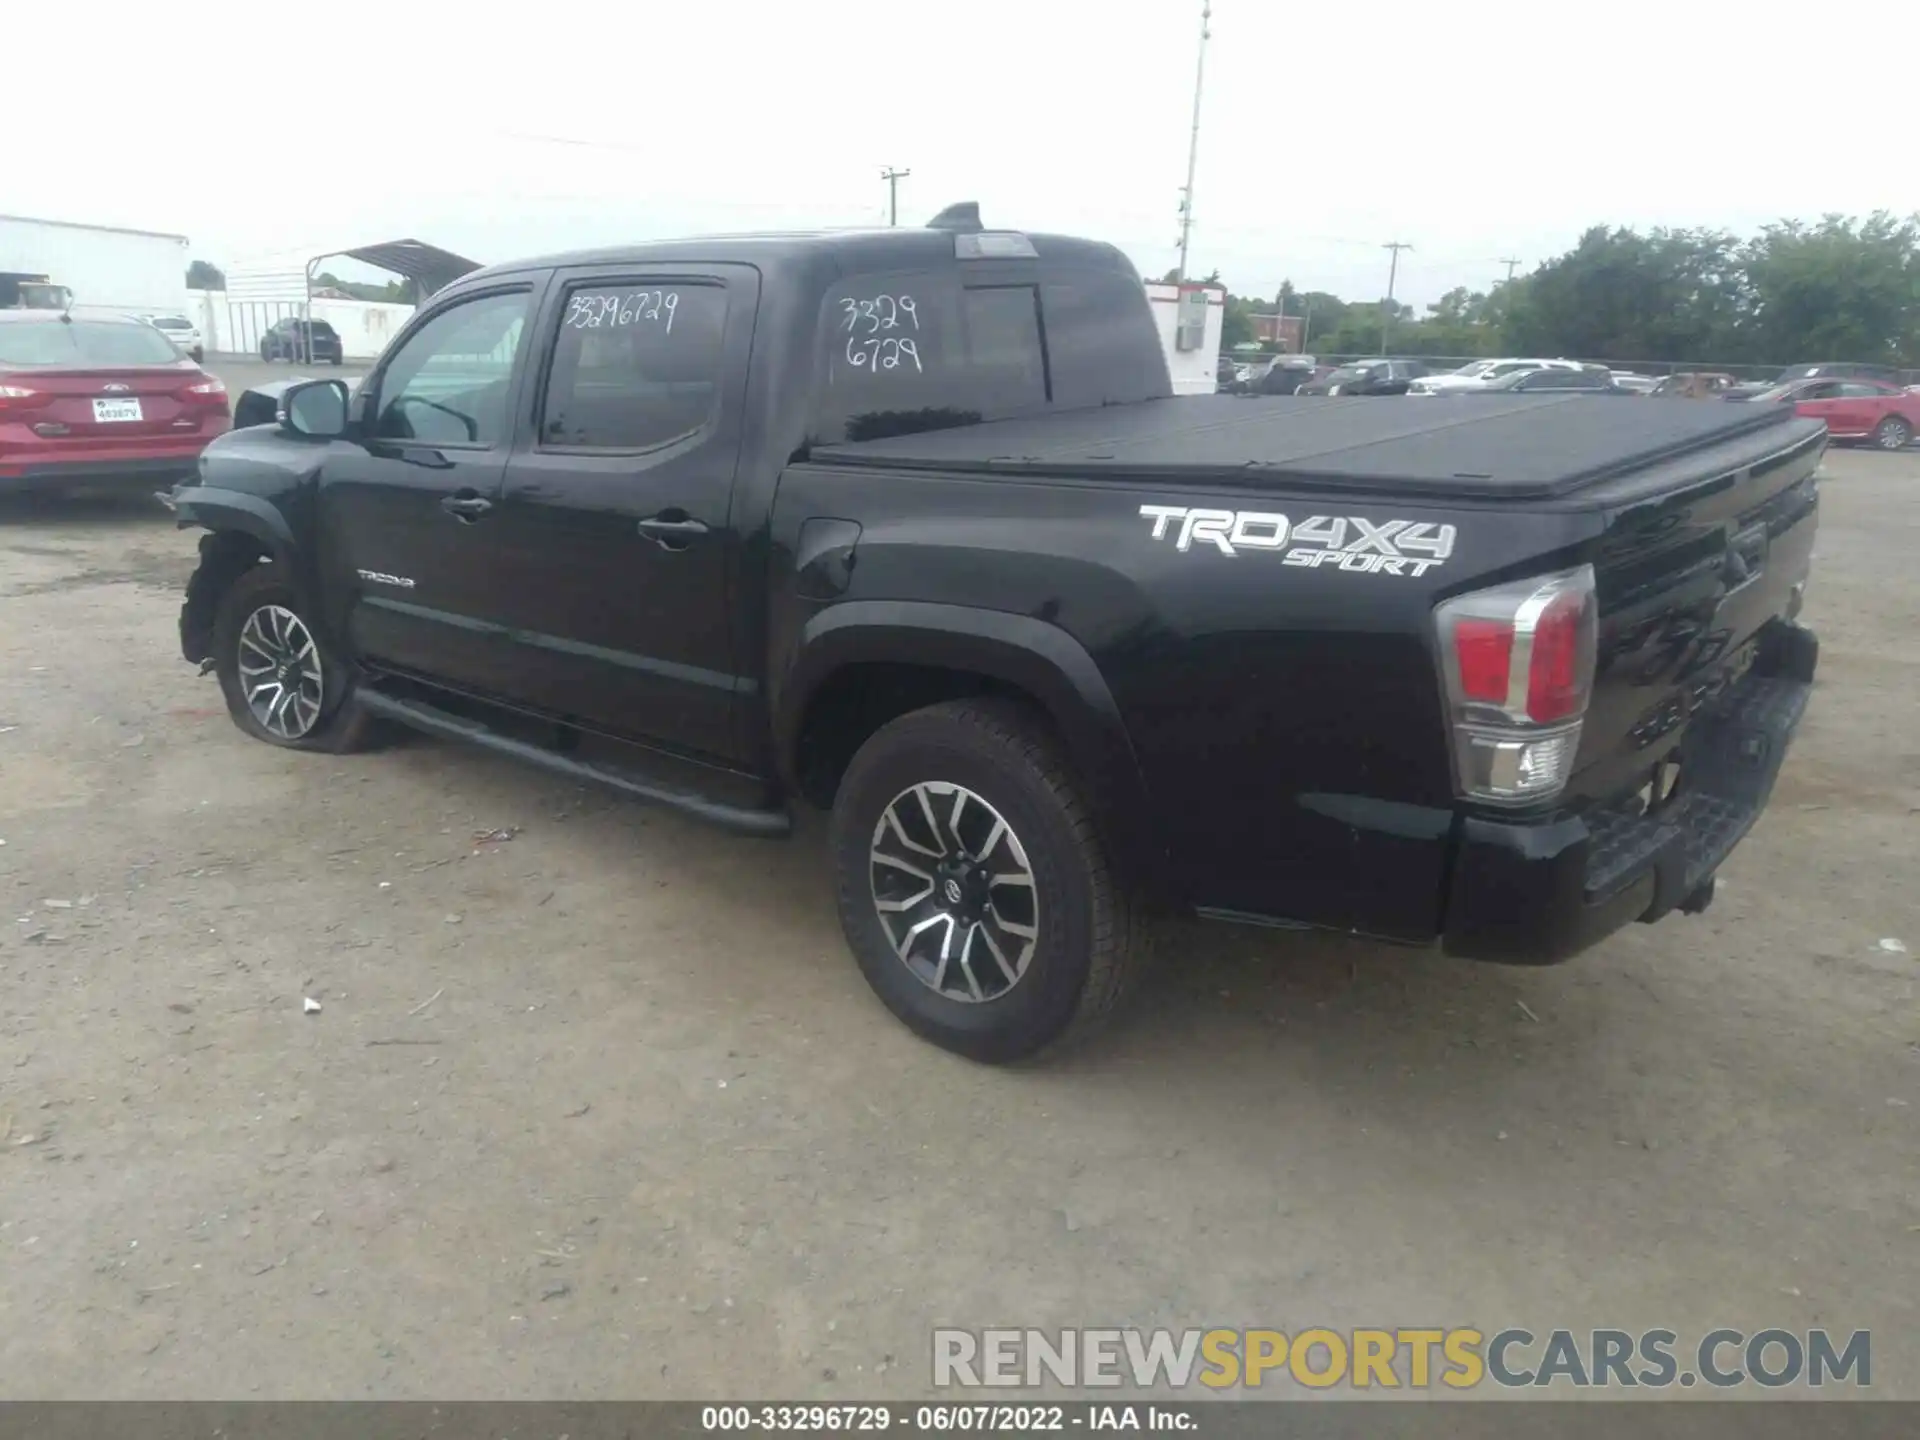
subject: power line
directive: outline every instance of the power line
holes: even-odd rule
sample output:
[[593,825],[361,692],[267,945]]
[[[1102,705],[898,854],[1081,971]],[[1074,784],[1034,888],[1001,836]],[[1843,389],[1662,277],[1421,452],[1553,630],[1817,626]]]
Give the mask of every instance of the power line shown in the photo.
[[1389,282],[1386,300],[1382,309],[1382,334],[1380,354],[1384,357],[1387,353],[1394,310],[1394,291],[1397,278],[1397,266],[1399,253],[1404,250],[1413,250],[1411,243],[1396,241],[1381,245],[1391,252]]
[[1179,257],[1176,279],[1184,282],[1187,277],[1189,244],[1193,213],[1193,202],[1202,102],[1206,46],[1210,35],[1210,0],[1203,0],[1201,33],[1197,66],[1187,174],[1179,211],[1181,220],[1179,246]]
[[894,169],[886,166],[881,172],[881,178],[889,185],[889,226],[897,226],[897,184],[900,179],[907,178],[911,173],[910,169]]

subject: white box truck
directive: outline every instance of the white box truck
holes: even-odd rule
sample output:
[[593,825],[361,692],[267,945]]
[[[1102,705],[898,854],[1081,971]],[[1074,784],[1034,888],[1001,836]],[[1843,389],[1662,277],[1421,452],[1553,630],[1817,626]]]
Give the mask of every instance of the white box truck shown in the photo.
[[189,262],[187,238],[181,235],[0,215],[0,308],[39,308],[48,302],[63,303],[69,296],[75,314],[186,314],[188,299],[185,278]]

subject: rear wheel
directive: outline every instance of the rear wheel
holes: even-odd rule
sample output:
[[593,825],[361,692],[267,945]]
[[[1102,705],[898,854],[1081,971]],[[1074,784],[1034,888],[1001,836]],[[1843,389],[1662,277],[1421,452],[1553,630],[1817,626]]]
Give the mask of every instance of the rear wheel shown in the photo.
[[1897,416],[1887,416],[1877,425],[1872,437],[1875,445],[1883,450],[1897,451],[1906,447],[1913,439],[1913,428],[1904,418]]
[[925,1039],[977,1060],[1006,1063],[1092,1030],[1114,1010],[1146,960],[1148,932],[1115,877],[1088,807],[1053,737],[1033,712],[1005,701],[944,702],[897,719],[876,732],[856,754],[840,786],[833,812],[832,837],[843,929],[866,979],[893,1013]]
[[269,563],[240,575],[222,598],[216,616],[213,639],[215,666],[230,715],[244,732],[273,745],[338,753],[361,747],[368,737],[372,721],[351,701],[352,673],[327,653],[293,590]]

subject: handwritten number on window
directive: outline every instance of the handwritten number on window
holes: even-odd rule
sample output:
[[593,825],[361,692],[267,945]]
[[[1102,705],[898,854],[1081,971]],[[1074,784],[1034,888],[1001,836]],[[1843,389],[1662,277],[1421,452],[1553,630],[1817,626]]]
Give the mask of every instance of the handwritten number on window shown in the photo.
[[571,296],[562,327],[585,330],[640,325],[659,325],[664,334],[671,334],[678,302],[678,292],[659,290],[646,291],[581,294]]
[[850,335],[858,337],[882,335],[902,330],[918,332],[919,324],[916,305],[912,295],[879,295],[862,299],[848,297],[841,300],[841,328]]
[[911,338],[873,337],[862,339],[857,335],[848,337],[845,356],[850,365],[876,372],[900,369],[909,364],[917,374],[924,370],[915,341]]
[[910,369],[917,374],[925,371],[914,335],[920,328],[916,303],[911,295],[880,294],[865,298],[847,297],[841,299],[840,331],[846,336],[845,355],[848,365],[874,373]]

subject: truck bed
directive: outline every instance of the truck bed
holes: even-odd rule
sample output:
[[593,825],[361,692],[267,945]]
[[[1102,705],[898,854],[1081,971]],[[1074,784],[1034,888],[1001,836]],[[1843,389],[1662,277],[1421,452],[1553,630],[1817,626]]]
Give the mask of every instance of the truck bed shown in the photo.
[[1284,397],[1173,397],[1099,409],[1070,411],[817,448],[812,457],[827,464],[965,472],[1288,485],[1478,498],[1549,498],[1743,438],[1758,452],[1776,437],[1781,449],[1801,439],[1814,422],[1795,422],[1791,407],[1649,401],[1577,395],[1520,395],[1419,399]]

